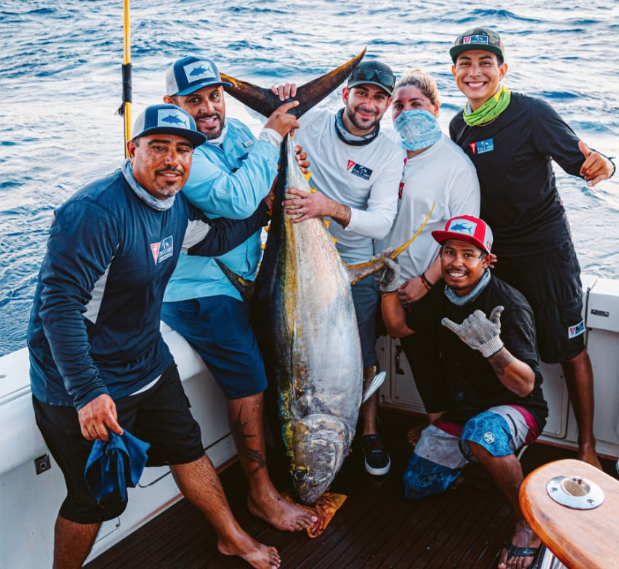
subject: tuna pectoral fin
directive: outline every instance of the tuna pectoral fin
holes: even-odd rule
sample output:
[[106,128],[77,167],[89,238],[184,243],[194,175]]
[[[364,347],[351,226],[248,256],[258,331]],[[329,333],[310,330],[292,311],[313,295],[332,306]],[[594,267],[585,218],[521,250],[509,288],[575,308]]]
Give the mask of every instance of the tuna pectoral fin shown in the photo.
[[[373,258],[366,262],[353,265],[349,265],[345,263],[351,285],[355,284],[364,278],[385,267],[383,255]],[[429,220],[435,206],[435,202],[433,202],[431,209],[420,227],[410,239],[399,247],[392,251],[388,256],[393,260],[397,257],[417,238],[424,228]]]
[[[297,88],[297,93],[294,99],[299,101],[299,105],[289,112],[299,117],[335,90],[352,72],[360,62],[366,52],[365,48],[358,55],[339,67],[318,78],[311,81]],[[221,76],[222,80],[231,83],[233,87],[225,87],[226,92],[247,106],[267,117],[277,108],[283,104],[272,91],[240,80],[222,73]]]
[[380,387],[383,383],[386,377],[386,372],[383,371],[375,375],[374,379],[372,381],[366,390],[363,395],[361,404],[365,403]]
[[252,300],[255,284],[255,282],[244,279],[232,271],[218,259],[214,259],[233,285],[239,292],[244,300],[248,302]]

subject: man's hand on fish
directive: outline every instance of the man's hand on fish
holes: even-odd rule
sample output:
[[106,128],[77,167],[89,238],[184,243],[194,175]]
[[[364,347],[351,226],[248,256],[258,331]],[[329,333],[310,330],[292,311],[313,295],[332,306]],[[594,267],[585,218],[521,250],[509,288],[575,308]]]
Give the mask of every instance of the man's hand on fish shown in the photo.
[[398,291],[398,286],[397,284],[400,278],[400,267],[396,259],[392,259],[386,256],[384,257],[385,268],[376,272],[373,278],[379,282],[379,289],[381,294],[390,294]]
[[277,86],[273,85],[270,87],[272,92],[279,97],[280,101],[285,101],[296,96],[297,89],[297,85],[294,83],[288,83],[281,85]]
[[310,161],[308,160],[307,153],[303,150],[301,145],[295,145],[295,156],[297,163],[299,167],[303,173],[308,173],[310,169]]
[[86,439],[92,441],[97,440],[106,441],[109,439],[108,428],[120,436],[124,433],[117,421],[117,412],[115,404],[112,398],[106,394],[102,394],[92,400],[78,410],[78,417],[81,428],[82,434]]
[[310,193],[302,190],[292,188],[287,190],[286,199],[282,204],[287,215],[293,216],[292,223],[296,223],[316,217],[329,217],[339,223],[342,227],[346,227],[350,221],[351,213],[350,207],[339,203],[329,198],[318,191]]
[[289,133],[300,126],[296,117],[288,112],[291,109],[299,105],[299,101],[290,101],[277,108],[268,118],[263,128],[270,128],[274,130],[284,138]]

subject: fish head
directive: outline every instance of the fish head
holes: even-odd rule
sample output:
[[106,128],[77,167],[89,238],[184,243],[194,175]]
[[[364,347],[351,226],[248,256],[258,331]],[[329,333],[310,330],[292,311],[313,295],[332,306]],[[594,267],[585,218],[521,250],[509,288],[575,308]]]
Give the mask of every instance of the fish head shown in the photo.
[[320,414],[313,414],[296,421],[290,421],[288,428],[287,446],[291,460],[291,470],[294,492],[301,503],[309,505],[314,503],[327,489],[340,469],[347,454],[354,436],[354,431],[342,420],[334,415]]

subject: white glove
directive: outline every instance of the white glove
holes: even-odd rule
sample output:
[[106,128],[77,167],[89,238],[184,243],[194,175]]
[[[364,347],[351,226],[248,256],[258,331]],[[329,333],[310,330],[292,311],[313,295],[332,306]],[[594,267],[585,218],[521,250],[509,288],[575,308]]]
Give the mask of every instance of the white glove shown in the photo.
[[497,306],[492,310],[489,320],[482,310],[477,310],[469,316],[459,325],[446,318],[443,317],[442,324],[457,335],[464,342],[473,349],[480,351],[483,356],[487,358],[495,354],[505,346],[500,338],[500,316],[505,307]]
[[384,257],[385,268],[374,274],[374,279],[378,281],[381,294],[389,293],[397,291],[400,277],[400,267],[397,261],[388,257]]

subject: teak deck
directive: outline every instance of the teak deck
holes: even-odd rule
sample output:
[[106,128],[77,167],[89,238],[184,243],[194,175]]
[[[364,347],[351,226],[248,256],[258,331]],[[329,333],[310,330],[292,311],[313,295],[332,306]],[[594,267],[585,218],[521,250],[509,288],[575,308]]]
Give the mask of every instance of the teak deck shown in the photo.
[[[444,494],[413,502],[404,499],[401,477],[410,452],[406,439],[407,428],[419,419],[401,414],[382,412],[384,436],[392,455],[392,470],[383,478],[374,478],[364,472],[362,450],[356,445],[332,487],[332,491],[346,494],[348,498],[325,532],[316,539],[309,539],[304,532],[292,533],[278,531],[249,513],[245,505],[247,487],[237,462],[220,475],[227,497],[241,526],[258,540],[278,548],[284,569],[382,569],[495,568],[501,546],[511,532],[512,524],[509,505],[478,464],[467,467],[458,485]],[[203,516],[183,499],[149,523],[87,565],[87,569],[229,569],[250,567],[240,559],[227,557],[217,551],[215,533]],[[522,459],[525,475],[545,462],[576,456],[573,452],[535,443],[527,449]],[[283,474],[285,466],[270,458],[270,472]],[[286,487],[285,476],[274,477],[279,488]],[[606,461],[605,470],[612,472],[610,461]]]

